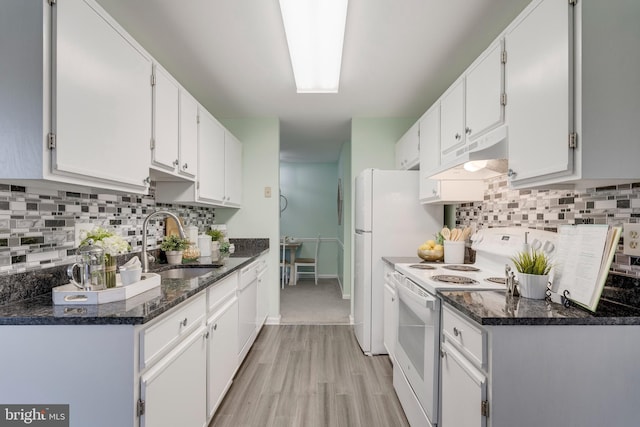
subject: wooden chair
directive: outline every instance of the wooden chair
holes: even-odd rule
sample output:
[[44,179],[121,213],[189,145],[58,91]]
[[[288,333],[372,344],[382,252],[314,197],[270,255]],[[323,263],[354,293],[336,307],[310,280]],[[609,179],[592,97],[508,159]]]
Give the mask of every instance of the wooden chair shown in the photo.
[[287,261],[286,256],[286,247],[285,245],[286,241],[286,237],[283,237],[280,242],[281,250],[280,266],[281,280],[281,288],[284,289],[285,284],[289,282],[290,274],[292,270],[292,266],[290,262]]
[[[317,263],[319,251],[320,235],[318,235],[315,245],[315,258],[296,258],[294,268],[294,276],[297,284],[297,282],[300,273],[305,274],[313,273],[315,278],[315,284],[318,285],[318,274]],[[300,270],[301,267],[306,269],[304,271]]]

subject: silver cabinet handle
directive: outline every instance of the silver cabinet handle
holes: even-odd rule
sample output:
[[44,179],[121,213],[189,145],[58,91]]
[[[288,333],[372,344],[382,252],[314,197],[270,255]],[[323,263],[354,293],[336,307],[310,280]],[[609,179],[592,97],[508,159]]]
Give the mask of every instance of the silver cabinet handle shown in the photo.
[[179,164],[179,160],[177,159],[173,162],[173,166],[178,166]]
[[513,169],[508,169],[507,177],[508,175],[508,177],[513,179],[517,174]]
[[462,139],[461,138],[461,135],[458,133],[455,134],[455,139],[458,140]]
[[149,176],[147,177],[143,180],[143,182],[145,185],[149,185],[151,181],[151,179]]
[[217,330],[217,324],[214,324],[213,329],[213,330]]
[[182,327],[186,327],[188,322],[188,319],[186,318],[183,319],[185,320],[180,321],[180,324]]
[[186,170],[188,168],[188,164],[186,162],[183,166],[183,170]]
[[205,339],[208,339],[210,335],[209,331],[208,331],[203,335]]
[[471,134],[472,131],[471,128],[467,127],[465,128],[465,132],[467,135]]
[[446,355],[446,351],[441,349],[440,351],[440,355],[442,359],[443,358],[446,357],[447,353]]
[[453,330],[455,336],[461,336],[462,332],[462,330],[460,330],[456,327],[454,327]]

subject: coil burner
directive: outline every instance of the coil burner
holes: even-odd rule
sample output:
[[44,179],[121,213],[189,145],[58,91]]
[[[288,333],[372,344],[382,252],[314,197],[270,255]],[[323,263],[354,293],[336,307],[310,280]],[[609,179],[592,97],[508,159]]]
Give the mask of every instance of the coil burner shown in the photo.
[[417,269],[430,270],[432,270],[436,268],[434,266],[426,264],[412,264],[414,265],[410,265],[409,267]]
[[480,269],[472,266],[466,265],[445,265],[443,268],[450,270],[456,271],[473,272],[480,271]]
[[485,280],[489,282],[494,283],[506,285],[506,278],[504,277],[489,277],[485,279]]
[[436,275],[431,278],[441,282],[449,283],[465,285],[470,285],[479,283],[477,281],[471,278],[463,276],[451,275]]

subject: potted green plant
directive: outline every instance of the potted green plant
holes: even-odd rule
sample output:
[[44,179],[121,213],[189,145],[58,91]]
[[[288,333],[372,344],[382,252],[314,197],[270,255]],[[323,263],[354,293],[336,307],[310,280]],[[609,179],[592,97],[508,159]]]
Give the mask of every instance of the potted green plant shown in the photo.
[[532,299],[544,299],[549,281],[549,275],[552,265],[548,256],[544,253],[533,250],[520,252],[511,259],[518,273],[518,287],[521,296]]
[[216,260],[218,259],[222,260],[230,255],[230,244],[223,230],[211,229],[206,232],[212,239],[212,259]]
[[166,254],[168,263],[173,265],[182,263],[182,259],[183,251],[188,247],[190,243],[188,239],[179,237],[178,235],[169,235],[161,243],[160,247]]

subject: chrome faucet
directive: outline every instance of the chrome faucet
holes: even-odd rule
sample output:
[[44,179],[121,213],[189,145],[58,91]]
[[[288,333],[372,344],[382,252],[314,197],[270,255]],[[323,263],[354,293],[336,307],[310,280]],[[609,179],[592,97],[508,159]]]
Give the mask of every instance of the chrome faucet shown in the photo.
[[160,210],[152,213],[147,216],[144,220],[143,224],[142,249],[142,257],[143,271],[144,273],[148,272],[149,268],[149,262],[147,250],[147,229],[148,223],[150,219],[156,216],[163,215],[170,217],[175,220],[178,226],[178,231],[181,238],[186,238],[186,234],[179,219],[176,215],[169,211],[165,210]]

